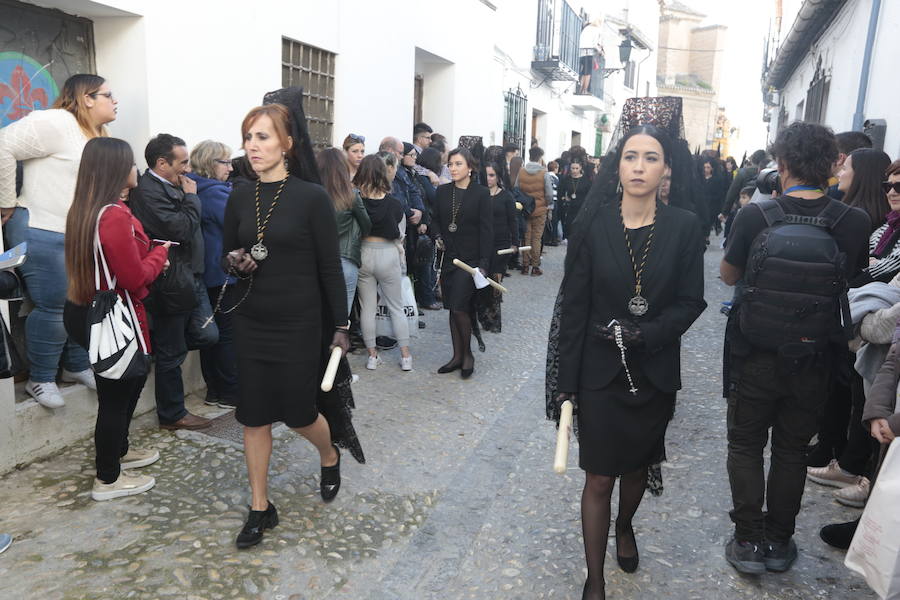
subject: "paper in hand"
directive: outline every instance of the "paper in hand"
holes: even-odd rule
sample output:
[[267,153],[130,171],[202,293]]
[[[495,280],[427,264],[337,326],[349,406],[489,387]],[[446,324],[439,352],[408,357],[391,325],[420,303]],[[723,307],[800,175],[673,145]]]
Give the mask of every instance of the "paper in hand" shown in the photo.
[[487,278],[482,274],[480,270],[476,269],[472,274],[475,285],[477,289],[482,289],[488,286],[489,282]]

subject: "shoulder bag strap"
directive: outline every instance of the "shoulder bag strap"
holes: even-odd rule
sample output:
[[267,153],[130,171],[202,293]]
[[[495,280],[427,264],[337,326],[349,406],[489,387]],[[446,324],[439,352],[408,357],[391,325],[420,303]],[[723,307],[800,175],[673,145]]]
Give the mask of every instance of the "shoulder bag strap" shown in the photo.
[[[101,245],[99,234],[99,225],[103,212],[112,205],[108,205],[103,207],[98,215],[94,241],[95,251],[95,288],[100,292],[100,265],[102,264],[104,276],[109,290],[115,291],[116,278],[111,276],[107,262]],[[127,290],[123,290],[131,316],[134,329],[144,354],[149,354],[143,334],[130,294]],[[134,233],[133,225],[132,232]]]

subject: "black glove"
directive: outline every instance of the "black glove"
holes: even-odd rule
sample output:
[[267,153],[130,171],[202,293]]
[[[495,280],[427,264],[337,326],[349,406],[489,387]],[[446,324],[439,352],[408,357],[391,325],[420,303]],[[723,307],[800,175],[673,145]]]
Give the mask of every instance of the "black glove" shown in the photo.
[[576,394],[563,392],[559,392],[555,397],[553,401],[555,405],[556,412],[561,411],[562,404],[566,401],[571,401],[573,404],[575,409],[577,409],[577,401]]
[[349,330],[341,329],[336,329],[333,338],[330,348],[340,347],[344,356],[347,354],[350,348]]
[[[641,330],[637,324],[629,320],[623,320],[618,322],[621,329],[623,343],[627,348],[638,346],[644,343]],[[597,329],[597,332],[600,337],[616,344],[615,333],[615,326],[604,326]]]

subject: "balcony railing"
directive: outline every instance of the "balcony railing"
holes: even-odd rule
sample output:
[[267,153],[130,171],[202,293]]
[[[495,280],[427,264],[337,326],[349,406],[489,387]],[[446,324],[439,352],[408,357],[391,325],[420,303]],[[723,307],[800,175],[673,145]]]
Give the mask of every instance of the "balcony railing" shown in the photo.
[[578,79],[579,40],[582,29],[582,19],[569,5],[565,0],[538,0],[537,34],[532,69],[543,74],[550,80],[563,81],[572,81]]

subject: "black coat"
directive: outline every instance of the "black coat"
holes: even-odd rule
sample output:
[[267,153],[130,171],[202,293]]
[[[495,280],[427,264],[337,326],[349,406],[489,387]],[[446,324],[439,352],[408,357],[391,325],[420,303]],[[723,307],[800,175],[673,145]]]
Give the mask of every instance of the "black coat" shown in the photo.
[[456,220],[458,228],[454,234],[447,229],[452,220],[452,188],[456,184],[452,182],[438,187],[432,226],[435,235],[443,239],[445,246],[444,271],[453,270],[452,259],[457,258],[473,267],[482,267],[487,273],[494,250],[493,225],[493,205],[489,190],[483,186],[471,182],[466,190],[456,190],[457,201],[461,203]]
[[659,391],[671,393],[680,389],[680,337],[704,310],[703,238],[697,217],[686,210],[658,203],[655,231],[642,282],[642,295],[649,302],[649,312],[641,318],[634,317],[627,311],[627,304],[634,294],[634,276],[617,205],[600,206],[566,276],[560,318],[558,391],[574,393],[583,389],[601,389],[610,384],[622,368],[619,349],[612,343],[593,333],[613,319],[634,321],[639,325],[645,344],[628,350],[629,364],[633,362]]

